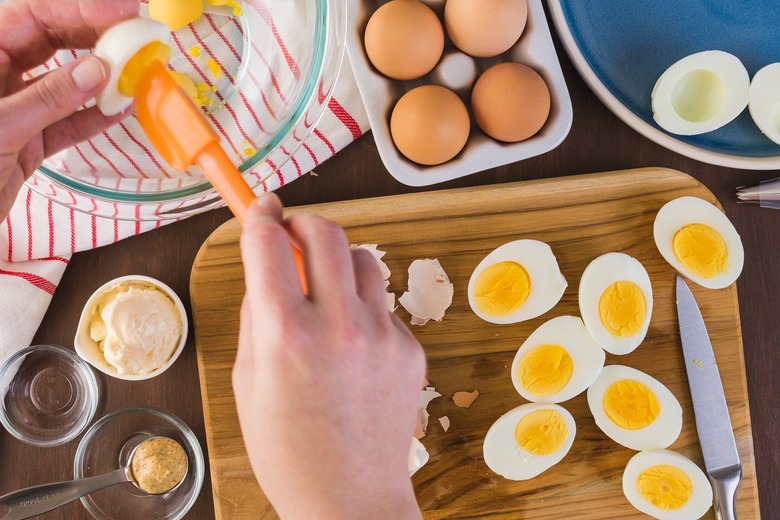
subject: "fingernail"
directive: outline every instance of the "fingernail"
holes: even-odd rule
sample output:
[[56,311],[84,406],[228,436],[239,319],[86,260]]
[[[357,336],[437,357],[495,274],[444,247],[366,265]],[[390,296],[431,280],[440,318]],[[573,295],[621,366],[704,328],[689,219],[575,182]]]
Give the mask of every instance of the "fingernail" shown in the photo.
[[277,195],[273,192],[269,192],[261,195],[255,199],[255,205],[265,209],[266,208],[273,208],[281,206],[281,202]]
[[105,68],[101,60],[95,56],[91,56],[86,58],[73,69],[71,73],[72,78],[76,86],[81,92],[86,93],[92,92],[103,83],[107,76]]

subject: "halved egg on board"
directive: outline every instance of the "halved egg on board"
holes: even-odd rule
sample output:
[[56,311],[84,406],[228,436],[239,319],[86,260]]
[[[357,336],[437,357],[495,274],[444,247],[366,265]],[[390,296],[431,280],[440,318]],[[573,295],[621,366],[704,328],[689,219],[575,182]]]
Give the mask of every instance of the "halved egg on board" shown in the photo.
[[630,459],[623,474],[623,491],[629,502],[638,510],[659,520],[689,520],[701,518],[711,508],[713,501],[713,493],[709,480],[700,468],[685,456],[669,450],[653,450],[639,452]]
[[596,424],[606,435],[616,442],[626,447],[637,451],[666,448],[676,440],[682,430],[682,409],[677,399],[662,383],[645,373],[630,367],[619,365],[610,365],[604,367],[601,373],[588,389],[587,394],[588,404]]
[[584,271],[579,285],[578,298],[581,316],[587,329],[601,347],[612,354],[621,355],[629,353],[636,349],[646,336],[650,321],[653,307],[652,286],[646,270],[638,260],[626,254],[613,252],[602,255],[593,260]]
[[165,42],[170,38],[170,29],[162,23],[145,18],[133,18],[120,23],[106,30],[96,43],[94,54],[107,62],[110,68],[110,77],[106,86],[96,97],[96,103],[100,111],[105,115],[114,115],[123,111],[132,104],[135,90],[143,74],[155,59],[166,65],[170,57],[170,48]]
[[527,480],[536,476],[545,471],[563,459],[570,449],[574,440],[576,429],[575,420],[565,408],[555,404],[529,403],[515,408],[503,415],[490,427],[483,444],[484,461],[491,470],[509,480]]
[[752,118],[763,134],[774,142],[780,145],[780,63],[772,63],[759,70],[754,76],[751,82],[748,107]]
[[588,332],[580,318],[576,316],[559,316],[544,323],[531,334],[516,353],[511,370],[512,381],[519,394],[529,401],[544,403],[557,403],[569,400],[587,389],[598,376],[605,363],[605,353]]
[[487,255],[476,267],[469,281],[468,296],[471,309],[481,318],[488,322],[500,324],[515,323],[534,318],[550,310],[561,298],[568,283],[561,273],[556,259],[549,245],[536,240],[524,239],[507,243],[497,248]]
[[692,54],[681,59],[669,67],[658,79],[651,94],[651,102],[654,120],[665,130],[671,133],[681,135],[695,135],[715,130],[735,119],[748,105],[750,84],[750,80],[747,70],[739,59],[733,55],[719,50],[711,50]]
[[741,240],[732,223],[718,208],[706,201],[695,197],[685,196],[670,201],[661,208],[656,216],[654,224],[654,240],[659,251],[666,261],[681,274],[692,281],[706,288],[719,289],[727,286],[734,282],[742,271],[744,260],[744,252]]

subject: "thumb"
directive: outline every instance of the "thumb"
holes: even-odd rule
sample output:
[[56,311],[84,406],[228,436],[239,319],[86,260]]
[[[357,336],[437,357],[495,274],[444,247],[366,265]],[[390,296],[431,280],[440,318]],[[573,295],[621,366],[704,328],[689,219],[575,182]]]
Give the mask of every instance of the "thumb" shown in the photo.
[[[35,135],[54,123],[70,115],[98,93],[105,85],[109,76],[109,70],[104,61],[95,56],[87,56],[74,61],[65,66],[49,72],[23,89],[3,100],[3,106],[0,112],[0,127],[13,128],[13,141],[19,141],[20,146],[26,143]],[[5,125],[11,118],[13,126]]]

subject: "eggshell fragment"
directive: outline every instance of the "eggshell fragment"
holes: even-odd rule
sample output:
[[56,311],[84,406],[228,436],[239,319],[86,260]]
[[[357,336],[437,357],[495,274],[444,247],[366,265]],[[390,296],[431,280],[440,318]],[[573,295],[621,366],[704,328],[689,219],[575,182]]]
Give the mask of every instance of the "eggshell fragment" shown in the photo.
[[479,395],[479,391],[475,390],[471,392],[463,391],[456,392],[453,396],[453,401],[458,407],[465,408],[469,408],[477,398]]
[[439,421],[445,433],[446,432],[447,432],[449,428],[451,423],[449,418],[447,416],[443,416],[439,418]]
[[429,420],[429,414],[427,411],[427,406],[432,400],[441,396],[441,394],[432,387],[428,387],[421,391],[420,402],[418,412],[418,422],[414,436],[418,439],[422,438],[426,433]]
[[428,462],[429,458],[429,454],[423,444],[417,438],[412,438],[407,463],[409,474],[410,477]]
[[412,315],[411,324],[416,325],[425,325],[430,319],[441,321],[452,302],[454,287],[450,282],[446,273],[437,259],[426,259],[422,260],[415,260],[410,266],[408,272],[408,290],[399,299],[399,303]]

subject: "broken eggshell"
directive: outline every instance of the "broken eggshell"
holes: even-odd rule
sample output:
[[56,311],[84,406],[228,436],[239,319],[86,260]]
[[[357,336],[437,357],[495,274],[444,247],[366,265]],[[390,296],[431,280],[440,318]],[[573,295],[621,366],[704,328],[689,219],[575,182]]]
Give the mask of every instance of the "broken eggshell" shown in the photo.
[[430,319],[441,321],[447,309],[452,303],[454,288],[441,265],[437,259],[422,259],[413,261],[408,270],[408,290],[399,298],[399,302],[412,316],[411,325],[425,325]]

